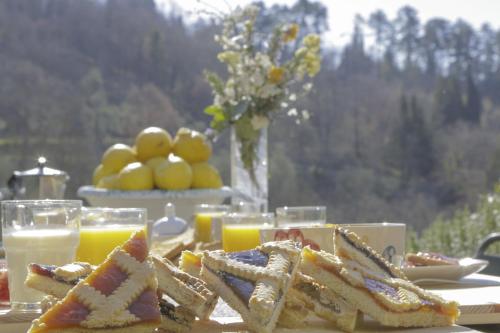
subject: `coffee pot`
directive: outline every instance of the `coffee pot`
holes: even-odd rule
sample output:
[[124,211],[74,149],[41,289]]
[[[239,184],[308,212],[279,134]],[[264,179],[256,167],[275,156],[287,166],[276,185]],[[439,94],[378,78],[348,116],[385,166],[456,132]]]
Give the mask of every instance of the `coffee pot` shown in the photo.
[[66,172],[50,168],[46,166],[47,160],[43,156],[38,158],[36,167],[32,169],[24,171],[14,171],[13,175],[9,178],[7,185],[10,198],[15,200],[22,199],[26,200],[43,199],[63,199],[66,186],[66,182],[70,179]]

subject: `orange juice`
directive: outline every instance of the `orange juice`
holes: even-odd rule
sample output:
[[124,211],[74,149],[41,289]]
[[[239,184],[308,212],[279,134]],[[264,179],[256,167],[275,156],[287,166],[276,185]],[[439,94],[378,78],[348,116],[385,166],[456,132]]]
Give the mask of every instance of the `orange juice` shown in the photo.
[[80,243],[76,253],[77,261],[89,262],[94,265],[100,264],[114,248],[122,244],[129,239],[132,233],[144,227],[140,225],[114,225],[110,225],[95,227],[82,227],[80,230]]
[[[201,242],[209,242],[214,241],[213,236],[213,218],[219,218],[226,213],[223,212],[210,212],[206,213],[197,213],[195,217],[195,240]],[[218,233],[220,235],[220,229]]]
[[212,238],[212,214],[206,213],[198,213],[195,217],[195,240],[201,242],[210,242]]
[[227,252],[231,252],[242,251],[252,249],[259,245],[260,245],[260,235],[259,230],[264,226],[261,224],[257,225],[247,224],[238,225],[237,223],[232,225],[223,225],[222,235],[223,249]]

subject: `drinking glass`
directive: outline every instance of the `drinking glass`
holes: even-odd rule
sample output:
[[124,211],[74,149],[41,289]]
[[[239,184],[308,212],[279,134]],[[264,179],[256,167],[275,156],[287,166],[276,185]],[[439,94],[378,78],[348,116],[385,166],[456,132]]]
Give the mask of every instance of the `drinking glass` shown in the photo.
[[0,259],[0,307],[9,305],[9,298],[8,279],[8,274],[6,261],[4,259]]
[[80,233],[80,245],[77,251],[77,260],[90,263],[94,265],[98,265],[103,262],[111,251],[116,247],[121,245],[127,241],[134,232],[142,229],[146,230],[147,218],[147,210],[143,208],[113,208],[91,207],[82,209],[82,219]]
[[218,205],[200,204],[195,207],[194,227],[195,231],[195,240],[201,242],[210,242],[222,239],[221,238],[221,219],[223,215],[230,212],[231,207],[227,205]]
[[276,209],[277,221],[277,227],[289,227],[312,226],[324,225],[326,222],[326,206],[308,206],[290,207],[284,206],[286,207],[280,207]]
[[252,249],[259,245],[260,245],[260,230],[264,228],[272,228],[274,225],[274,213],[231,213],[222,217],[223,226],[222,227],[222,241],[224,251],[229,252],[242,251]]
[[262,212],[262,208],[260,204],[252,202],[241,201],[234,204],[233,203],[232,208],[233,212],[249,214],[250,213],[260,213]]
[[80,214],[82,202],[75,200],[15,200],[13,201],[2,201],[1,206],[3,241],[6,255],[11,308],[15,310],[30,310],[39,308],[43,293],[24,286],[24,282],[28,274],[27,265],[33,263],[58,266],[74,262],[76,250],[79,242]]

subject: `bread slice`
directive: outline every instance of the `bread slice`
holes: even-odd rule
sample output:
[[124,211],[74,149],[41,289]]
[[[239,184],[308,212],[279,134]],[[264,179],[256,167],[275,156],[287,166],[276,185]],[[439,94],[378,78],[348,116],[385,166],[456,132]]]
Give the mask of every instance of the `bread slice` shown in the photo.
[[157,293],[157,282],[154,269],[148,253],[145,232],[141,230],[133,234],[130,239],[121,246],[114,249],[105,261],[67,293],[65,297],[32,322],[29,333],[90,332],[151,332],[159,326],[161,322]]
[[424,290],[401,278],[385,278],[378,272],[373,272],[362,265],[352,265],[345,263],[343,259],[333,254],[304,248],[302,252],[301,272],[308,275],[346,300],[349,305],[372,317],[383,325],[399,327],[424,327],[453,325],[459,314],[458,306],[456,302],[445,301],[440,297]]
[[385,277],[407,279],[405,275],[401,270],[390,263],[377,252],[358,237],[355,233],[340,227],[336,227],[334,230],[334,254],[339,257],[351,260],[371,271]]
[[300,251],[297,244],[290,241],[265,243],[254,250],[228,253],[221,251],[203,252],[201,278],[207,282],[211,289],[215,290],[229,305],[239,313],[249,329],[256,332],[269,333],[273,331],[285,303],[285,298],[292,284],[293,279],[297,271],[300,257]]
[[199,278],[202,264],[201,263],[202,253],[194,253],[188,250],[184,250],[181,254],[179,262],[179,268],[183,271],[195,277]]
[[156,270],[158,281],[158,289],[162,292],[166,294],[182,306],[193,312],[199,318],[203,320],[208,318],[215,307],[218,298],[216,294],[208,288],[205,282],[182,271],[166,259],[157,256],[153,256],[153,262]]
[[311,304],[308,304],[295,289],[291,287],[288,292],[286,296],[285,303],[283,310],[282,310],[278,320],[277,326],[286,328],[295,329],[299,329],[304,328],[308,325],[306,319],[311,313]]
[[28,265],[28,275],[25,281],[25,286],[42,292],[57,298],[61,298],[65,297],[69,290],[91,273],[96,268],[87,263],[79,262],[60,266],[47,265],[32,263]]
[[459,265],[459,260],[455,258],[449,257],[442,254],[437,253],[425,252],[420,252],[416,253],[407,253],[405,257],[406,263],[415,266],[431,266],[452,265]]
[[175,333],[183,332],[191,330],[192,323],[195,321],[195,317],[193,313],[185,308],[181,306],[175,306],[166,300],[161,298],[159,302],[160,310],[162,317],[162,322],[158,329],[168,332],[177,332]]
[[317,282],[312,278],[299,272],[295,279],[294,284],[292,289],[295,293],[297,298],[303,301],[308,309],[319,317],[331,322],[336,326],[344,331],[353,332],[356,326],[359,312],[353,307],[342,297],[337,294],[329,288]]
[[[65,297],[69,290],[75,286],[79,280],[84,279],[96,268],[87,263],[77,262],[72,264],[57,267],[57,266],[33,264],[29,264],[29,273],[24,285],[49,294],[43,298],[41,304],[43,314],[61,299]],[[181,332],[191,330],[191,324],[195,321],[195,317],[192,312],[180,306],[175,306],[164,299],[159,300],[160,311],[162,318],[162,322],[159,328],[166,331],[173,332]]]

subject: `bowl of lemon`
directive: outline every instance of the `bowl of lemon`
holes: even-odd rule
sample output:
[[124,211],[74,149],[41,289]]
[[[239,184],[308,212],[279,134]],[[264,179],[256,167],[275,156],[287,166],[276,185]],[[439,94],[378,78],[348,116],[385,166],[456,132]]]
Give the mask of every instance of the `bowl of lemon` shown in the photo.
[[173,139],[165,129],[157,127],[150,127],[141,131],[136,137],[134,146],[118,143],[111,146],[104,152],[100,164],[95,168],[92,179],[92,185],[83,186],[79,188],[78,195],[86,200],[92,206],[119,208],[124,207],[146,208],[148,212],[148,218],[154,220],[164,217],[164,205],[169,202],[175,204],[177,216],[187,219],[191,218],[195,205],[203,203],[210,204],[219,204],[232,196],[231,188],[224,186],[218,171],[209,161],[212,154],[211,144],[203,134],[189,128],[180,128]]

